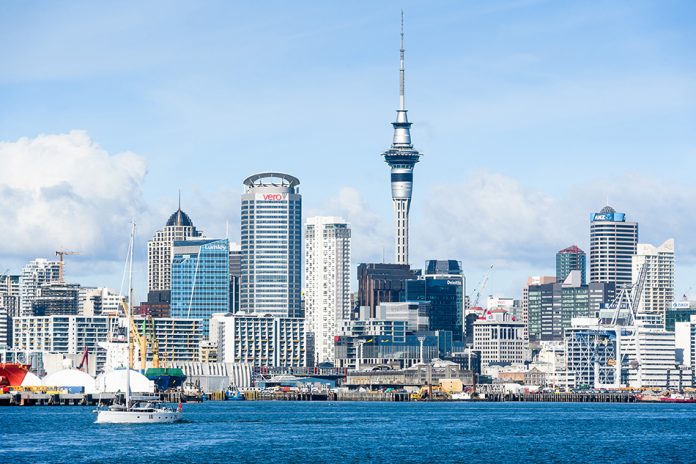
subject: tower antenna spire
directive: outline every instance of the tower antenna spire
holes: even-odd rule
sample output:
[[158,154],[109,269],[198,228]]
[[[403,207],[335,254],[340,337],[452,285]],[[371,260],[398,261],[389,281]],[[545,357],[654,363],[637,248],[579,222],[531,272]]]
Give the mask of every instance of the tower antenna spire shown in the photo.
[[400,44],[400,110],[405,110],[405,79],[404,56],[404,14],[402,9],[401,12],[401,21]]
[[178,193],[178,210],[181,210],[181,191],[179,188]]

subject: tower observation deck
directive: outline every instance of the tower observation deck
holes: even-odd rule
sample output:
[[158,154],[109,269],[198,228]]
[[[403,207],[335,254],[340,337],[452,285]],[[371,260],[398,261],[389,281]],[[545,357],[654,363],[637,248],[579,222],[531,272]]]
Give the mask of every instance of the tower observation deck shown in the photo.
[[382,155],[391,169],[391,185],[393,205],[395,217],[395,248],[397,264],[409,264],[409,214],[412,194],[413,176],[413,169],[422,154],[412,147],[410,131],[411,124],[408,119],[405,107],[405,85],[403,11],[401,20],[400,63],[400,101],[396,119],[392,124],[394,128],[394,134],[391,147],[386,151]]

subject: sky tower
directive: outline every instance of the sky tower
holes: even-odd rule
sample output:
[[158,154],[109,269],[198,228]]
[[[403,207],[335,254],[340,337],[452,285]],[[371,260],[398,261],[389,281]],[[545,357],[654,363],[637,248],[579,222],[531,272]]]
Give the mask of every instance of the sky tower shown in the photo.
[[404,50],[403,11],[401,17],[400,76],[400,102],[396,120],[392,124],[394,128],[393,142],[389,150],[385,151],[382,155],[391,169],[391,185],[396,231],[395,238],[396,264],[409,264],[408,250],[409,246],[409,213],[411,201],[414,165],[419,161],[421,153],[414,149],[411,141],[410,128],[411,124],[408,119],[405,107],[404,78]]

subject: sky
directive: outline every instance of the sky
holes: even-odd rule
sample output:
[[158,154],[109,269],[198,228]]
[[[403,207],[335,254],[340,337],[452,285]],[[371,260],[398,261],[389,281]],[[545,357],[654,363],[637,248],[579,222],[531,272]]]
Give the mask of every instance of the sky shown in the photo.
[[400,9],[405,15],[406,97],[415,148],[425,154],[416,168],[411,216],[410,263],[419,268],[427,258],[462,260],[470,294],[489,267],[494,266],[485,294],[519,297],[528,275],[554,275],[555,252],[574,243],[589,252],[589,214],[608,203],[639,224],[640,242],[659,244],[670,237],[676,240],[676,294],[696,295],[696,3],[689,1],[567,1],[240,2],[206,1],[160,1],[10,1],[0,3],[0,212],[0,271],[16,273],[33,257],[52,258],[59,248],[81,252],[65,258],[67,280],[120,289],[131,218],[138,224],[135,278],[140,298],[144,298],[146,242],[176,208],[180,189],[183,209],[208,236],[239,240],[239,212],[243,178],[260,171],[286,172],[300,178],[304,215],[341,215],[352,224],[354,269],[361,262],[394,261],[389,171],[380,154],[390,146],[398,94]]

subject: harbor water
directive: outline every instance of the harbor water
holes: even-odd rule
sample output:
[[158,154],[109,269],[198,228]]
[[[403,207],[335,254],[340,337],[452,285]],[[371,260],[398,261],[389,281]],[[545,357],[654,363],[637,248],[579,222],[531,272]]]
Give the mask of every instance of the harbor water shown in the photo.
[[487,463],[514,462],[663,463],[696,461],[696,404],[536,403],[481,403],[475,402],[399,403],[240,401],[236,402],[210,402],[183,405],[187,422],[161,425],[95,425],[91,407],[0,407],[0,462],[17,463],[117,462],[121,463],[292,462],[360,463],[377,462],[465,462]]

